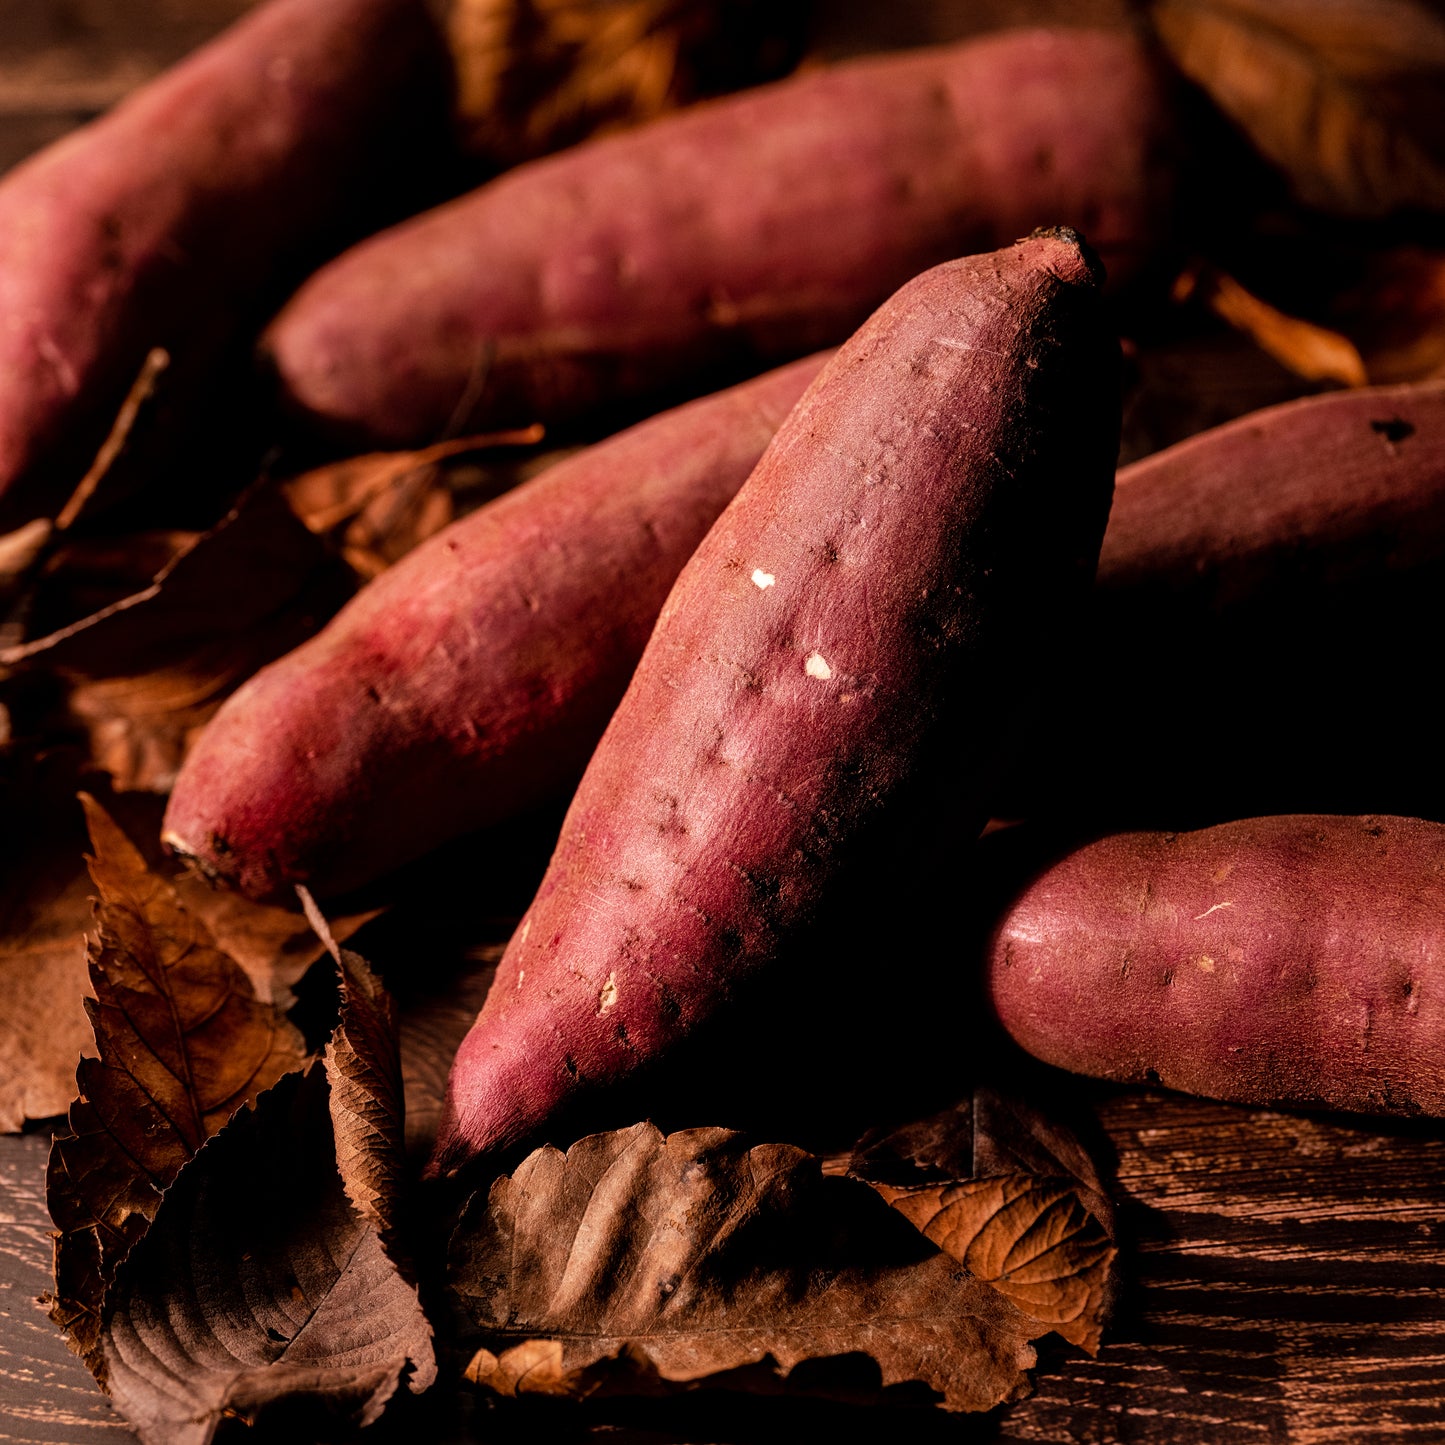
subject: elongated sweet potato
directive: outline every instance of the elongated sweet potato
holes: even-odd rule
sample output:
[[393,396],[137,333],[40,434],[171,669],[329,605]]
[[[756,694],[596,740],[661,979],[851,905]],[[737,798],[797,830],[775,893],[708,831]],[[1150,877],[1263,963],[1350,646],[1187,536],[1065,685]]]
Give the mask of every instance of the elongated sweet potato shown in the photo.
[[982,822],[978,796],[1012,712],[985,704],[990,686],[1015,673],[1020,655],[1039,663],[1064,595],[1087,586],[1105,519],[1118,431],[1117,353],[1103,320],[1096,275],[1072,233],[1047,233],[991,255],[949,263],[914,279],[878,311],[825,368],[677,580],[635,676],[579,786],[546,876],[453,1067],[437,1160],[445,1170],[531,1135],[581,1090],[613,1082],[669,1049],[736,995],[751,974],[781,957],[869,848],[886,846],[911,803],[943,793],[960,830]]
[[1000,246],[1039,225],[1077,225],[1117,276],[1144,258],[1168,218],[1170,109],[1147,50],[1127,34],[1025,30],[926,52],[855,62],[742,94],[520,168],[469,196],[363,243],[309,280],[269,330],[267,342],[286,398],[311,424],[385,446],[432,439],[451,424],[481,427],[556,420],[607,401],[687,387],[692,395],[746,366],[753,369],[841,341],[895,289],[921,270],[955,256]]
[[1329,394],[1293,401],[1240,418],[1121,469],[1097,577],[1105,618],[1125,611],[1141,619],[1162,609],[1199,615],[1253,605],[1268,596],[1323,591],[1391,571],[1404,572],[1445,558],[1445,383],[1429,382]]
[[1105,829],[1213,821],[1222,815],[1320,809],[1346,813],[1382,806],[1399,813],[1432,813],[1445,805],[1438,768],[1433,669],[1421,666],[1422,623],[1440,616],[1445,590],[1445,385],[1434,382],[1339,393],[1291,402],[1231,422],[1121,470],[1099,568],[1091,640],[1067,689],[1074,700],[1072,721],[1011,785],[998,810],[1012,816],[1064,809]]
[[1024,1047],[1049,1063],[1081,1073],[1251,1103],[1317,1106],[1374,1113],[1445,1115],[1445,826],[1406,818],[1305,815],[1248,819],[1189,833],[1137,833],[1107,837],[1074,852],[1033,880],[1009,907],[990,945],[990,997],[1005,1028]]
[[310,265],[357,237],[360,221],[377,224],[396,215],[395,198],[448,142],[446,51],[425,5],[413,0],[274,0],[96,121],[30,159],[0,182],[0,512],[12,519],[57,503],[73,487],[150,348],[161,345],[173,352],[169,386],[246,328],[258,329],[265,313]]
[[300,881],[321,894],[354,887],[471,829],[493,823],[575,782],[623,691],[674,579],[823,363],[816,356],[650,420],[569,459],[433,537],[366,588],[321,634],[244,685],[210,724],[180,773],[165,819],[167,841],[218,877],[261,897]]

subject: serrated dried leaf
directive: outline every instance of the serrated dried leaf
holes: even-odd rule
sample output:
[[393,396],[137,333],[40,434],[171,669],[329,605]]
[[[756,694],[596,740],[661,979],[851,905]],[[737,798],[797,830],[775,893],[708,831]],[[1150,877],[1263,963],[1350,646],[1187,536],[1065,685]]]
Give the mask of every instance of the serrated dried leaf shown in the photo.
[[[95,763],[111,775],[118,790],[167,791],[193,737],[231,692],[258,668],[311,635],[354,590],[354,578],[296,518],[273,487],[259,484],[244,495],[217,526],[203,534],[165,534],[157,540],[168,548],[152,581],[45,635],[0,651],[0,666],[49,670],[67,684],[69,721],[88,734]],[[84,593],[72,574],[80,568],[82,585],[97,564],[96,548],[78,548],[57,556],[45,584],[65,596]],[[115,550],[132,570],[135,538]]]
[[333,946],[343,978],[340,1018],[320,1064],[283,1079],[201,1150],[166,1194],[151,1230],[121,1268],[104,1324],[104,1357],[110,1393],[147,1445],[202,1445],[224,1418],[278,1417],[299,1438],[314,1438],[344,1422],[361,1427],[376,1420],[403,1378],[418,1392],[436,1377],[431,1332],[417,1296],[383,1235],[393,1232],[401,1172],[403,1127],[394,1007],[363,959]]
[[350,1201],[389,1246],[395,1243],[396,1221],[393,1208],[401,1193],[405,1158],[404,1127],[405,1109],[397,1009],[395,1002],[361,955],[339,947],[328,923],[307,890],[298,888],[308,920],[331,954],[341,975],[341,1007],[337,1026],[322,1055],[330,1085],[330,1105],[337,1168]]
[[102,1305],[117,1268],[154,1219],[162,1197],[190,1158],[232,1115],[306,1059],[305,1041],[274,1005],[258,999],[243,969],[216,946],[203,924],[184,909],[167,883],[149,871],[141,855],[97,803],[84,799],[94,852],[90,869],[99,896],[88,960],[95,999],[89,1008],[99,1058],[83,1059],[75,1075],[79,1096],[69,1108],[69,1133],[55,1138],[47,1175],[47,1202],[57,1227],[54,1320],[69,1331],[73,1345],[96,1370]]
[[996,1289],[1032,1319],[1094,1355],[1116,1293],[1113,1215],[1092,1160],[1068,1127],[1024,1100],[982,1087],[961,1104],[914,1123],[868,1135],[848,1159],[831,1163],[870,1185],[932,1242]]
[[326,1072],[316,1065],[305,1075],[287,1077],[232,1123],[196,1157],[168,1192],[150,1232],[121,1268],[104,1326],[104,1360],[111,1397],[147,1445],[202,1445],[228,1416],[254,1423],[264,1413],[277,1412],[298,1439],[314,1439],[343,1419],[361,1427],[376,1420],[404,1376],[418,1392],[434,1379],[431,1333],[415,1293],[389,1257],[377,1232],[351,1205],[338,1173],[328,1121]]
[[659,1384],[778,1382],[806,1363],[859,1354],[874,1360],[883,1387],[921,1381],[955,1410],[983,1410],[1024,1393],[1034,1353],[1027,1341],[1038,1329],[996,1293],[977,1282],[857,1182],[823,1175],[818,1158],[788,1145],[755,1145],[725,1129],[695,1129],[664,1137],[653,1125],[586,1137],[565,1153],[543,1147],[466,1207],[451,1244],[449,1286],[460,1313],[479,1338],[470,1378],[510,1393],[586,1394],[608,1386],[615,1374]]
[[1379,217],[1403,208],[1445,209],[1445,20],[1421,0],[1155,0],[1151,13],[1161,41],[1184,73],[1204,88],[1266,158],[1284,172],[1298,198],[1308,205],[1346,216]]

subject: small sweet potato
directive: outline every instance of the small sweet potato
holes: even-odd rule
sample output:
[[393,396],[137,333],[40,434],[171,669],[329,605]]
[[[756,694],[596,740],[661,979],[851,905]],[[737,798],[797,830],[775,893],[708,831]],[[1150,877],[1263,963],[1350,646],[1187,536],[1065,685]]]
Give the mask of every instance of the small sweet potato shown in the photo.
[[827,365],[678,578],[632,681],[577,790],[548,870],[450,1075],[437,1167],[448,1170],[532,1135],[567,1102],[656,1060],[735,997],[752,975],[783,958],[832,905],[858,906],[850,871],[877,849],[897,847],[920,801],[964,831],[983,822],[979,792],[1017,710],[989,705],[990,689],[1015,678],[1021,655],[1041,664],[1060,611],[1088,585],[1107,512],[1119,420],[1117,348],[1105,325],[1096,272],[1073,233],[1055,232],[927,271],[891,298]]
[[396,215],[395,198],[448,142],[446,49],[425,5],[413,0],[270,0],[217,39],[94,121],[19,166],[0,183],[0,515],[15,521],[57,505],[78,480],[151,347],[166,347],[173,355],[166,385],[175,386],[239,333],[245,342],[299,274],[358,235],[362,219],[372,225]]
[[363,243],[312,277],[271,326],[266,342],[285,397],[309,424],[370,445],[413,445],[461,425],[482,429],[560,419],[610,401],[658,393],[692,395],[733,375],[842,341],[891,292],[923,269],[956,256],[1002,245],[1040,225],[1068,224],[1085,231],[1117,280],[1145,259],[1169,217],[1171,121],[1167,91],[1145,46],[1127,34],[1084,31],[1012,31],[947,48],[859,61],[743,93],[519,168],[472,194]]
[[255,676],[213,718],[180,772],[165,818],[166,840],[213,875],[260,897],[302,881],[319,894],[351,889],[466,832],[557,794],[577,778],[623,691],[675,577],[823,363],[816,356],[650,420],[572,457],[437,534],[363,590],[316,638]]
[[1445,1115],[1445,825],[1405,818],[1305,815],[1255,818],[1188,833],[1135,833],[1106,837],[1072,853],[1030,882],[1008,908],[990,944],[987,982],[997,1016],[1017,1043],[1047,1062],[1082,1074],[1167,1087],[1227,1100],[1393,1114]]

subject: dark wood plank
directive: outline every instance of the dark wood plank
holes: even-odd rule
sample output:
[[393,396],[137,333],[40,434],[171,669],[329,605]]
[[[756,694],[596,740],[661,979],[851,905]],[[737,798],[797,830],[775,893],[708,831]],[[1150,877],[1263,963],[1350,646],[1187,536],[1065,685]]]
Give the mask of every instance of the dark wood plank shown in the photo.
[[1118,1155],[1118,1185],[1130,1283],[1123,1310],[1098,1361],[1075,1356],[1039,1379],[1035,1396],[1004,1415],[999,1438],[1059,1442],[1199,1442],[1437,1440],[1445,1437],[1445,1137],[1440,1128],[1282,1114],[1162,1095],[1123,1093],[1102,1097],[1097,1114]]
[[51,1224],[44,1202],[44,1170],[50,1142],[48,1133],[0,1138],[0,1441],[40,1445],[122,1445],[135,1441],[78,1358],[70,1352],[37,1299],[51,1284]]

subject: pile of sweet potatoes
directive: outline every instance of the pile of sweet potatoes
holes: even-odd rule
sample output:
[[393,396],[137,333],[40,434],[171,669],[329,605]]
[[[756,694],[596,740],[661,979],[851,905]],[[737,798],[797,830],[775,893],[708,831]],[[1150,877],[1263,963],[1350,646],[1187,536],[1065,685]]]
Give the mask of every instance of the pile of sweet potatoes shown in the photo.
[[[465,176],[448,170],[446,54],[427,7],[405,0],[270,0],[205,51],[0,181],[0,507],[13,523],[60,514],[150,349],[165,348],[181,396],[206,392],[225,357],[247,353],[277,471],[361,447],[424,447],[469,432],[542,424],[579,450],[432,535],[290,653],[239,686],[195,741],[168,803],[163,839],[212,881],[262,900],[363,891],[454,840],[571,795],[550,862],[454,1066],[435,1168],[471,1170],[555,1131],[745,1002],[754,977],[799,966],[826,923],[849,911],[936,910],[938,956],[886,963],[871,987],[907,988],[913,968],[973,970],[998,1022],[1026,1049],[1060,1068],[1248,1101],[1438,1115],[1445,1111],[1445,827],[1408,818],[1320,816],[1320,807],[1445,808],[1412,747],[1380,762],[1391,728],[1416,738],[1409,682],[1363,709],[1350,677],[1269,691],[1299,647],[1319,652],[1327,615],[1432,671],[1414,622],[1445,588],[1445,382],[1326,393],[1244,415],[1118,470],[1122,384],[1118,327],[1162,307],[1187,241],[1198,105],[1148,40],[1133,30],[1013,30],[923,51],[818,67],[530,162],[416,215]],[[994,900],[987,941],[951,927],[963,910],[945,894],[881,886],[911,871],[974,893],[979,835],[990,818],[1066,821],[1078,846]]]

